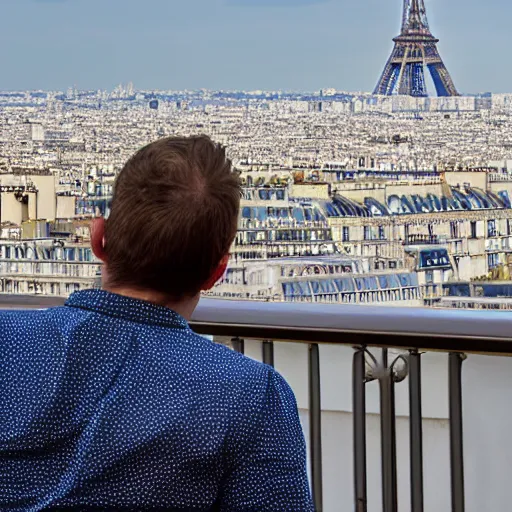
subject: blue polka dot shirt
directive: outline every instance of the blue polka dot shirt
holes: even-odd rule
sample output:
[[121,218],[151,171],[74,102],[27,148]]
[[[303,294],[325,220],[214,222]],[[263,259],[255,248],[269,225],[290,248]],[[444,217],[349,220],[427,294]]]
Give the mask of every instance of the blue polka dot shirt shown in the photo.
[[87,510],[239,511],[244,512],[274,511],[313,512],[306,472],[306,449],[293,393],[282,377],[270,368],[195,334],[181,316],[166,308],[95,289],[74,293],[63,307],[37,311],[0,312],[0,511]]

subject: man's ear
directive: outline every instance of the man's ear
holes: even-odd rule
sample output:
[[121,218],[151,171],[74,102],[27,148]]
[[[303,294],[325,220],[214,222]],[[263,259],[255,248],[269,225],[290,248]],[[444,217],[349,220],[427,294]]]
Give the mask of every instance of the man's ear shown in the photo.
[[104,263],[108,262],[105,250],[105,219],[102,217],[98,217],[93,220],[91,226],[91,231],[90,235],[91,241],[91,247],[94,255]]
[[208,280],[204,284],[201,289],[203,291],[207,291],[213,288],[217,282],[221,279],[226,271],[229,261],[229,254],[226,254],[221,260],[219,264]]

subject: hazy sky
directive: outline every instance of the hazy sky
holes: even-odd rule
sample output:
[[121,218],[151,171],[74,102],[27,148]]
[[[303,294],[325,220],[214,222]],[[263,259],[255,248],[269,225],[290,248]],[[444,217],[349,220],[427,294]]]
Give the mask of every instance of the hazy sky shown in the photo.
[[[64,89],[75,83],[79,89],[113,88],[117,83],[133,81],[136,88],[161,89],[217,89],[316,90],[329,87],[353,91],[373,89],[392,47],[391,39],[399,32],[402,0],[0,0],[3,23],[0,35],[2,69],[0,89]],[[439,48],[458,89],[463,92],[512,92],[512,32],[509,21],[512,14],[512,1],[501,0],[425,0],[432,32],[441,39]]]

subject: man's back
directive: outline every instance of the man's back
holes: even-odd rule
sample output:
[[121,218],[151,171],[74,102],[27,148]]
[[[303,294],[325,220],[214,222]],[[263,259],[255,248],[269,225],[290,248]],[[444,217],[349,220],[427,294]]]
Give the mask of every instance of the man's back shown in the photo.
[[0,313],[0,362],[0,510],[32,511],[63,507],[106,510],[257,511],[313,511],[307,484],[304,441],[292,392],[284,380],[271,369],[194,334],[182,317],[167,308],[103,291],[76,292],[62,308],[33,312]]

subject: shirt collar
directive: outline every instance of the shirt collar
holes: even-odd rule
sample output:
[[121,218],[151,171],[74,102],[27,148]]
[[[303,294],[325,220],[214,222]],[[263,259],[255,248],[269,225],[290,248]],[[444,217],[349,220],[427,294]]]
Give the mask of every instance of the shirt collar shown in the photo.
[[168,308],[140,300],[116,294],[102,290],[91,289],[73,293],[68,299],[65,304],[67,306],[86,310],[122,319],[128,321],[158,326],[187,329],[189,328],[187,321],[179,314]]

